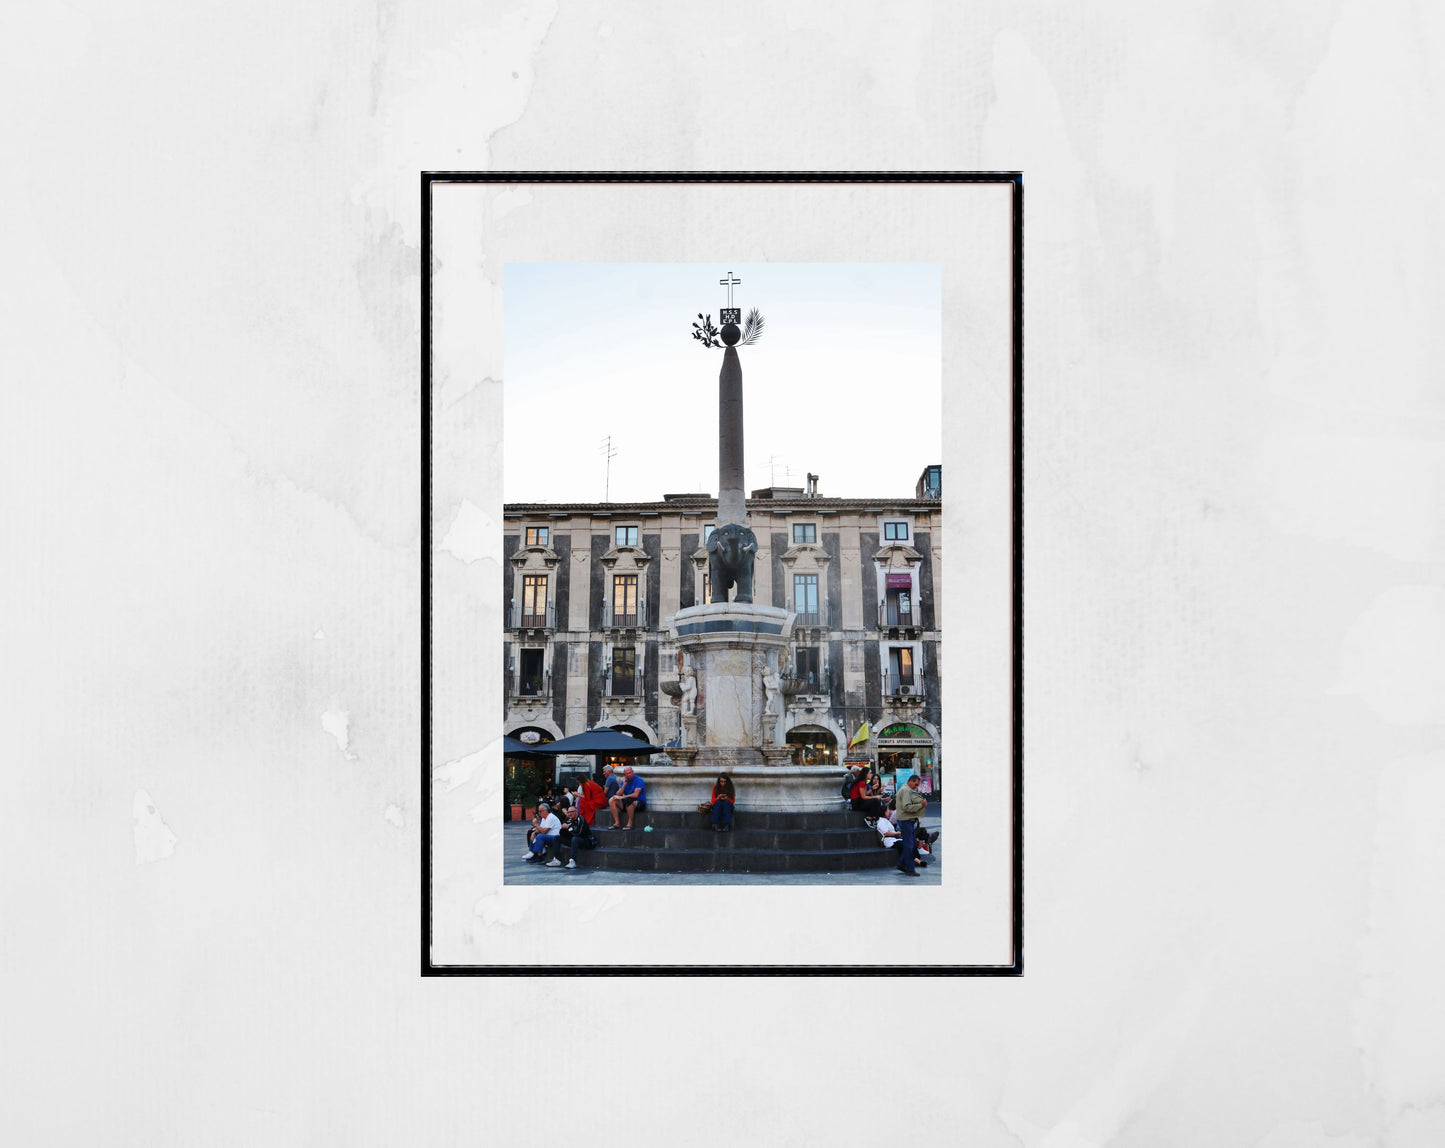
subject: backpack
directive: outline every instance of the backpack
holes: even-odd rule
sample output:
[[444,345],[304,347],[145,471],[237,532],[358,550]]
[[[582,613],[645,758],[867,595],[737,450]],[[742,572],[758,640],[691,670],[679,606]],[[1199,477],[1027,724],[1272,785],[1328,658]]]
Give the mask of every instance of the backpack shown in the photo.
[[845,775],[840,792],[843,799],[851,799],[852,788],[856,783],[856,779],[850,772]]

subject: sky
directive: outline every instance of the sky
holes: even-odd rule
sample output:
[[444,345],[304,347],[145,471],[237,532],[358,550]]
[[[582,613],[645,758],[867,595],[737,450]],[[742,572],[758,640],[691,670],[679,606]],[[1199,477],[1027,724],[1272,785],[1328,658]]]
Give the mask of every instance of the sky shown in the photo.
[[[509,263],[504,268],[504,499],[508,502],[659,501],[665,493],[718,493],[718,376],[724,355],[691,339],[692,323],[702,311],[716,324],[728,290],[718,282],[730,272],[737,280],[732,305],[761,311],[767,325],[757,344],[739,349],[743,373],[746,489],[804,484],[806,472],[819,475],[818,493],[825,497],[909,497],[924,466],[941,461],[941,269],[936,263],[847,264]],[[614,453],[608,470],[604,441],[609,435]]]

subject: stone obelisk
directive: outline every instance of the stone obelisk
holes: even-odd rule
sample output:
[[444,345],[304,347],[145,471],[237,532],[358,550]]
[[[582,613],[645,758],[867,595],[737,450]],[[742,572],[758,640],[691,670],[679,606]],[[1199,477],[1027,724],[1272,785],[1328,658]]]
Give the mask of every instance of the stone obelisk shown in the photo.
[[729,524],[745,525],[746,511],[744,484],[744,428],[742,374],[739,356],[735,346],[729,345],[725,351],[719,378],[719,491],[717,515],[717,527]]

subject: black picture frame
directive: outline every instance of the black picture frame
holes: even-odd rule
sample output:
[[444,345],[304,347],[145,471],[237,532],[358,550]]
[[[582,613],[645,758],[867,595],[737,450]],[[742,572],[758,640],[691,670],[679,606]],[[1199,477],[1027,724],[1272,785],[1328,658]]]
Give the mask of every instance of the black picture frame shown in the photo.
[[728,976],[1021,976],[1024,970],[1023,581],[1023,272],[1024,209],[1022,172],[691,172],[423,171],[420,176],[421,210],[421,412],[422,630],[421,634],[422,788],[420,970],[423,977],[472,976],[578,976],[615,975],[616,969],[590,965],[437,965],[432,963],[432,630],[432,385],[433,187],[438,184],[597,183],[876,183],[1010,184],[1012,189],[1011,275],[1012,335],[1011,485],[1012,603],[1012,810],[1011,847],[1012,963],[1005,964],[855,966],[851,965],[629,965],[628,975],[667,976],[723,975]]

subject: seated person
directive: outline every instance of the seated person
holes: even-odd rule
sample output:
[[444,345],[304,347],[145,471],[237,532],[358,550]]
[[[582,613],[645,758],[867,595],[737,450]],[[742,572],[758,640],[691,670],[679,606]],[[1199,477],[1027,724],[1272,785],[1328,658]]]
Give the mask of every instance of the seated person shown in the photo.
[[[566,811],[566,819],[561,826],[551,859],[545,862],[546,866],[573,869],[577,868],[575,857],[579,846],[585,848],[595,844],[591,839],[590,827],[581,814],[580,808],[574,806]],[[565,867],[561,858],[566,853]]]
[[852,809],[864,811],[867,819],[878,818],[884,811],[883,802],[877,798],[868,796],[868,788],[873,776],[872,767],[864,766],[860,771],[851,793],[850,805]]
[[726,774],[720,774],[711,792],[711,817],[712,827],[715,832],[730,832],[733,810],[736,799],[735,787],[730,777]]
[[[635,812],[646,809],[645,784],[642,778],[636,774],[631,766],[625,766],[623,772],[622,788],[609,800],[609,808],[613,822],[612,829],[632,830]],[[627,821],[625,826],[621,824],[622,814],[625,810]]]
[[528,854],[525,859],[530,862],[540,861],[549,847],[557,840],[561,826],[560,821],[545,801],[538,805],[537,815],[534,819],[535,832],[528,846]]
[[[894,810],[888,809],[878,819],[875,826],[883,848],[900,849],[902,845],[902,834],[895,822],[890,819],[890,815],[896,815]],[[916,865],[928,866],[929,856],[922,848],[920,841],[915,837],[914,860]]]
[[582,783],[578,792],[578,800],[577,804],[581,815],[588,826],[594,824],[597,811],[607,806],[609,797],[601,786],[590,778],[586,778]]

